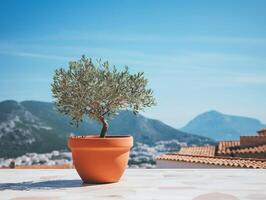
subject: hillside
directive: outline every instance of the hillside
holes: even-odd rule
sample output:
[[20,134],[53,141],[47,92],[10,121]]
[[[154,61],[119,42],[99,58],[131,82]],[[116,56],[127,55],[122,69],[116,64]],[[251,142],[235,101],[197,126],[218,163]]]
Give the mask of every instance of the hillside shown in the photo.
[[[28,101],[18,102],[11,100],[0,102],[0,157],[12,157],[21,155],[27,152],[35,152],[39,153],[44,152],[48,152],[54,150],[62,150],[67,149],[66,142],[68,136],[72,133],[80,135],[86,135],[97,134],[100,129],[100,125],[95,121],[87,119],[77,128],[70,125],[68,117],[64,116],[56,111],[52,103],[33,101]],[[160,121],[147,118],[141,115],[134,115],[128,111],[123,111],[110,122],[110,129],[109,134],[129,134],[134,136],[135,142],[140,142],[152,145],[153,144],[158,141],[165,140],[171,140],[175,139],[188,144],[199,144],[214,143],[211,139],[186,133],[173,128]]]

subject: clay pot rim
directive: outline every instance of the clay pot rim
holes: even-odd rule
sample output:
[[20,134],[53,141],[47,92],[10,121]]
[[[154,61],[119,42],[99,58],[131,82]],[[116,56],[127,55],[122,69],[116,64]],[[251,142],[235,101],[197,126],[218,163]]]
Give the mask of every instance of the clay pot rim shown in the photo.
[[104,138],[102,138],[97,135],[91,135],[87,136],[72,136],[68,138],[68,146],[70,149],[81,148],[91,149],[94,148],[100,148],[104,149],[109,148],[115,148],[117,147],[122,148],[120,147],[126,148],[124,147],[129,148],[133,146],[133,140],[134,140],[132,136],[127,136],[129,135],[123,136],[118,136],[116,135],[108,136]]
[[98,139],[103,140],[110,140],[125,139],[133,138],[133,136],[129,135],[108,135],[103,138],[98,135],[86,135],[84,136],[69,136],[68,139],[79,140],[100,140]]

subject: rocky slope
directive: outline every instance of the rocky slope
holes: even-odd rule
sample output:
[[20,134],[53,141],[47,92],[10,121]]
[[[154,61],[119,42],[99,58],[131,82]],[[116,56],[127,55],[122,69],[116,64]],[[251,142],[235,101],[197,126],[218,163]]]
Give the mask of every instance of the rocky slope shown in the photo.
[[[18,102],[10,100],[1,102],[0,103],[0,157],[13,157],[21,155],[28,152],[35,152],[39,153],[44,152],[50,152],[54,150],[67,150],[66,142],[67,138],[71,133],[73,134],[84,135],[97,134],[100,129],[100,125],[95,121],[89,120],[87,117],[82,124],[78,128],[74,127],[69,124],[69,118],[57,112],[52,103],[29,101]],[[134,136],[135,142],[139,142],[151,145],[155,144],[155,142],[176,139],[181,143],[185,143],[189,145],[195,144],[199,145],[203,144],[214,143],[211,139],[204,137],[186,133],[173,128],[157,120],[149,119],[141,115],[134,115],[128,111],[123,111],[110,122],[110,129],[109,134],[129,134]]]

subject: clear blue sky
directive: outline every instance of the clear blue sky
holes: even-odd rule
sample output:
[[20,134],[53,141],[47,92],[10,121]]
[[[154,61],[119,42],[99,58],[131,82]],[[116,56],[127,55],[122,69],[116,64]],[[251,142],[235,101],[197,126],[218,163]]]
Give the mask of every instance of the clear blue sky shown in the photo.
[[17,1],[7,0],[1,1],[0,10],[0,99],[31,100],[52,101],[50,87],[53,71],[59,67],[66,67],[69,60],[77,59],[83,54],[96,59],[101,58],[119,66],[128,65],[132,72],[144,71],[149,80],[157,98],[158,106],[146,111],[145,115],[150,117],[159,119],[175,127],[180,127],[197,114],[205,111],[214,109],[225,113],[255,117],[266,123],[266,1],[225,0],[221,1],[169,1],[139,1],[135,0],[129,1],[79,1],[75,0]]

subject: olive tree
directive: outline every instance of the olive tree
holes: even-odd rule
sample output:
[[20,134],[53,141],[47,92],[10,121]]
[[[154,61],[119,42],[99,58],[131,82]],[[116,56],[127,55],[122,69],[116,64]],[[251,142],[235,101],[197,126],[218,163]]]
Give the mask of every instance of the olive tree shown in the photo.
[[128,69],[128,67],[124,67],[124,69],[119,71],[115,66],[110,66],[109,62],[103,62],[99,61],[95,63],[90,59],[83,55],[78,61],[70,61],[68,70],[61,68],[56,70],[53,78],[52,91],[56,106],[59,111],[71,117],[73,123],[75,123],[77,127],[85,115],[102,123],[102,129],[99,137],[105,137],[108,129],[107,118],[118,113],[122,109],[132,110],[135,115],[146,107],[150,107],[155,105],[155,101],[152,90],[147,88],[148,80],[144,77],[144,73],[131,74]]

